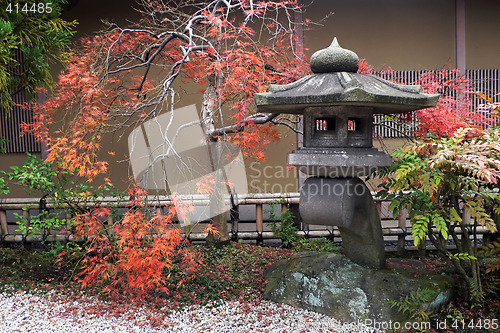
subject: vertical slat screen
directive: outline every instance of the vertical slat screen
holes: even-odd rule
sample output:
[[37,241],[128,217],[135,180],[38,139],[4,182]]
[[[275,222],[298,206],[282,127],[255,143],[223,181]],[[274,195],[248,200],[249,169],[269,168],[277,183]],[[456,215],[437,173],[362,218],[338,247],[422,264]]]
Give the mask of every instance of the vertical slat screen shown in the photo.
[[[480,70],[467,70],[467,76],[471,81],[474,86],[475,91],[481,92],[488,97],[491,97],[493,103],[500,103],[500,96],[494,96],[500,93],[500,69],[482,69]],[[489,118],[485,123],[484,127],[493,126],[500,124],[500,117],[492,118],[487,108],[482,106],[486,101],[477,98],[473,100],[473,108],[482,115]]]
[[[8,112],[5,110],[0,108],[0,138],[6,139],[9,141],[3,143],[3,147],[7,153],[37,152],[41,152],[41,144],[35,140],[34,136],[30,134],[26,134],[22,135],[21,124],[26,123],[31,123],[33,120],[32,110],[20,107],[23,103],[27,100],[23,94],[20,92],[13,95],[13,100],[16,105]],[[18,48],[16,51],[15,57],[17,61],[21,66],[16,66],[12,74],[16,76],[22,76],[22,52]]]
[[[481,69],[479,70],[467,70],[465,76],[470,80],[474,90],[482,93],[489,97],[493,97],[493,103],[500,103],[500,96],[494,96],[500,92],[500,69]],[[384,115],[375,115],[374,123],[376,124],[383,122],[388,126],[374,125],[374,132],[375,136],[389,138],[398,138],[413,135],[411,129],[417,125],[415,121],[415,113],[413,113],[412,122],[405,125],[397,122],[393,122],[389,120],[384,120]],[[421,75],[433,71],[421,70],[414,70],[410,71],[384,71],[375,73],[375,75],[391,81],[403,84],[418,84]],[[477,98],[473,98],[471,108],[476,111],[490,118],[490,115],[488,110],[479,106],[484,102]],[[500,118],[498,117],[485,123],[483,127],[486,127],[500,124]],[[453,90],[449,91],[445,91],[444,94],[449,96],[456,97],[456,91]]]

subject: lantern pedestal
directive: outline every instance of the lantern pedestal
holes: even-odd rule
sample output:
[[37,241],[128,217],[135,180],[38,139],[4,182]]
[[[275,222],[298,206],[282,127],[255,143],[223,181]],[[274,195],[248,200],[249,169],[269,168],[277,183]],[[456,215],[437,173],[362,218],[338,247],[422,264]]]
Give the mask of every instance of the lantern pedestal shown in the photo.
[[339,228],[344,246],[345,254],[354,262],[363,266],[378,269],[385,268],[385,259],[384,242],[379,215],[375,204],[368,188],[360,178],[316,178],[312,177],[307,179],[301,189],[300,196],[300,213],[304,222],[311,224],[334,226]]

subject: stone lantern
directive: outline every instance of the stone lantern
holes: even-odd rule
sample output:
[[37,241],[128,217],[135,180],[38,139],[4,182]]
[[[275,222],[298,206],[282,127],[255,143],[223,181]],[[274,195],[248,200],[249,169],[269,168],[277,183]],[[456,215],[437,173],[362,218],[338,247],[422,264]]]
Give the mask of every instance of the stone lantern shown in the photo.
[[400,85],[372,75],[358,74],[359,58],[354,52],[341,48],[335,38],[330,46],[313,54],[310,65],[313,74],[287,85],[270,85],[266,92],[254,95],[258,111],[291,114],[303,114],[304,124],[304,145],[288,155],[288,163],[295,166],[310,177],[306,180],[300,190],[300,213],[304,222],[313,225],[337,226],[340,231],[346,255],[353,261],[364,266],[380,269],[385,265],[384,243],[379,214],[368,188],[359,177],[368,176],[373,170],[391,165],[391,157],[372,147],[373,125],[374,114],[391,114],[405,112],[435,106],[440,95],[421,94],[421,86]]

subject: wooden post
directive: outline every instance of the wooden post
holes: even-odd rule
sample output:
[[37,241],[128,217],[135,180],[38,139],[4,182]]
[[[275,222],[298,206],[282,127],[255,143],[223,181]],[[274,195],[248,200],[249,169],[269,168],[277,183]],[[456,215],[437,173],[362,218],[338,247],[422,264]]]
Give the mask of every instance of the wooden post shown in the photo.
[[[43,208],[43,218],[49,218],[50,216],[50,209],[45,208],[44,210]],[[50,228],[43,228],[43,237],[44,239],[49,235],[51,231]]]
[[6,210],[2,209],[1,211],[0,209],[0,220],[1,230],[1,234],[5,236],[6,235],[8,234],[7,221],[7,219]]
[[398,220],[398,227],[402,229],[403,233],[398,235],[398,238],[397,251],[400,255],[404,254],[405,250],[406,227],[406,211],[404,210],[397,216]]
[[256,231],[260,233],[263,231],[263,205],[261,204],[256,204]]
[[302,225],[300,216],[299,205],[297,204],[289,204],[289,206],[288,208],[293,216],[293,224],[300,232],[302,229]]
[[285,203],[281,204],[281,213],[282,215],[289,209],[287,204],[283,204]]
[[262,244],[263,221],[263,205],[261,204],[256,204],[256,230],[258,235],[257,236],[257,244]]
[[329,235],[330,236],[328,236],[331,242],[334,243],[335,239],[334,232],[334,226],[330,226],[332,227],[328,227]]
[[236,205],[232,207],[230,211],[231,227],[231,238],[233,241],[237,240],[238,236],[238,232],[239,214],[239,207],[240,206]]
[[376,201],[375,202],[376,206],[379,216],[381,216],[382,212],[382,201],[378,200]]
[[68,234],[72,233],[71,226],[72,228],[71,218],[72,220],[72,214],[68,212],[65,213],[66,224],[65,222],[66,230],[67,228],[66,234]]
[[24,225],[27,232],[28,234],[29,225],[30,227],[30,215],[29,208],[23,208],[22,213],[23,217],[25,220],[25,225]]
[[23,235],[23,246],[26,248],[30,248],[31,246],[30,244],[25,241],[29,233],[30,220],[30,216],[29,207],[25,207],[22,211],[23,218],[25,219],[25,224],[26,234]]

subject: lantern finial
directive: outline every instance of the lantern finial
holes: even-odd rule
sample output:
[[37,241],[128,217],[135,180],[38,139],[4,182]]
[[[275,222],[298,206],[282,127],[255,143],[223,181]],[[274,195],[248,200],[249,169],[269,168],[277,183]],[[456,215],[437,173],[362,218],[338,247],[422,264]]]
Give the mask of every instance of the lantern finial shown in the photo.
[[318,51],[313,54],[310,61],[310,66],[313,73],[317,74],[321,73],[344,72],[357,72],[359,65],[359,57],[352,51],[341,48],[336,38],[336,36],[329,47]]

